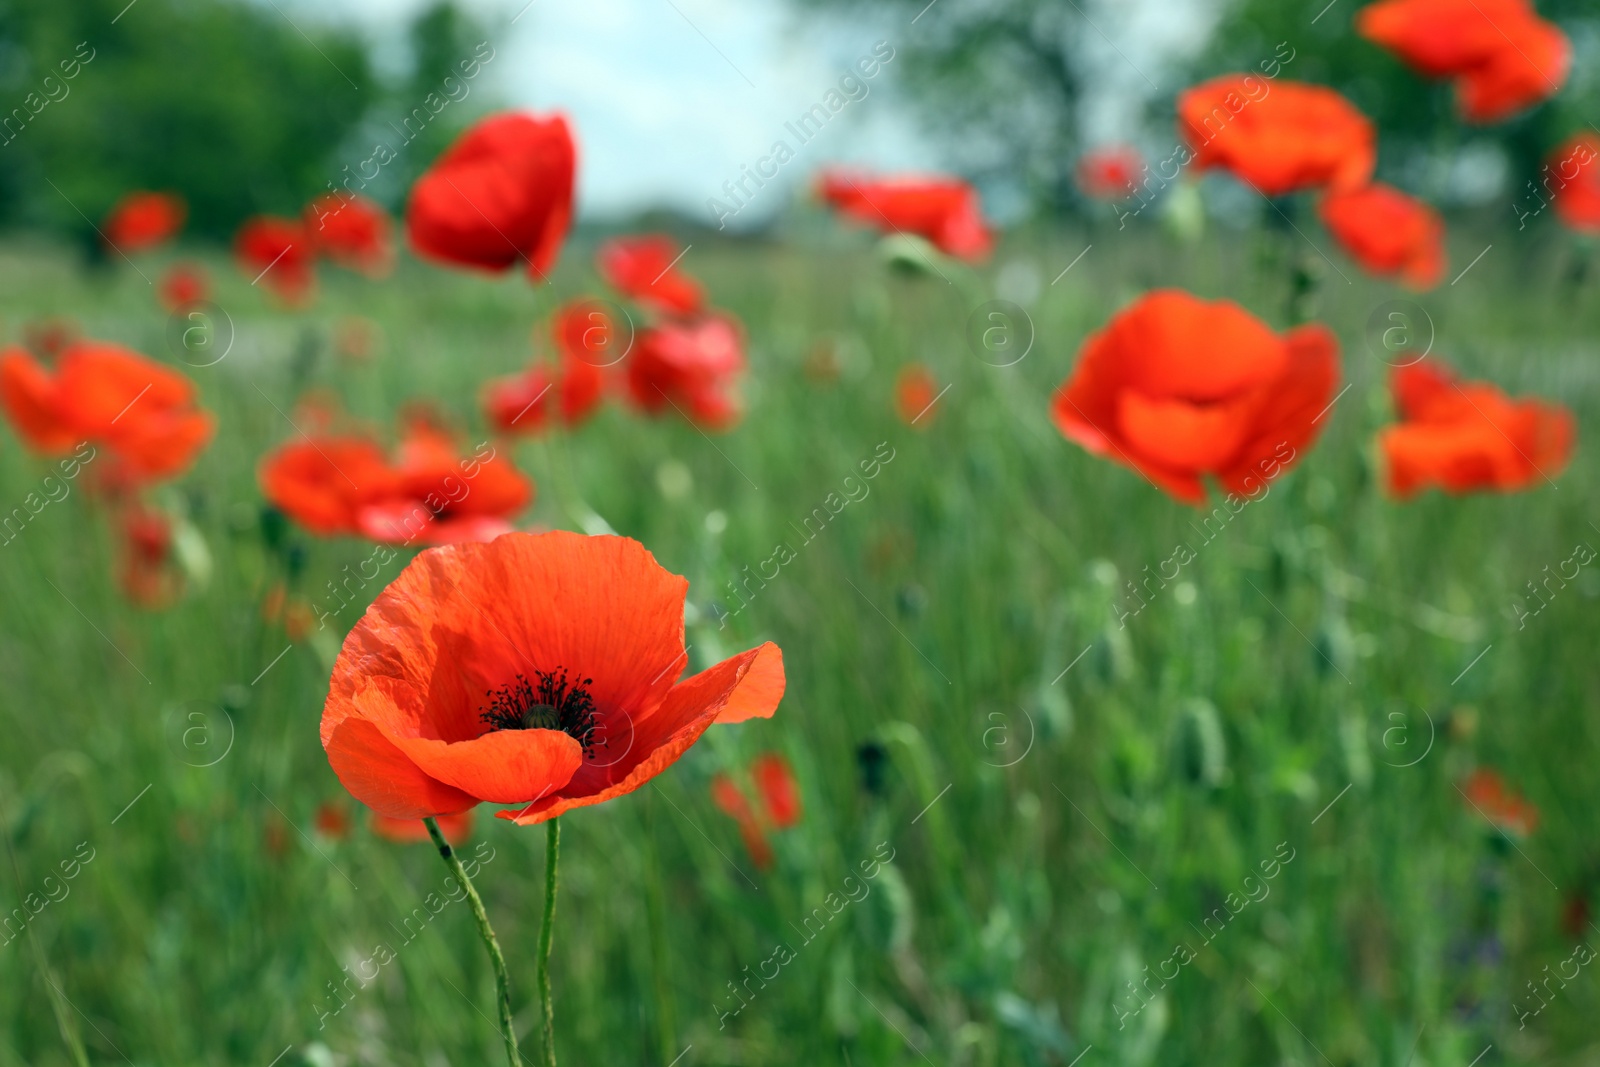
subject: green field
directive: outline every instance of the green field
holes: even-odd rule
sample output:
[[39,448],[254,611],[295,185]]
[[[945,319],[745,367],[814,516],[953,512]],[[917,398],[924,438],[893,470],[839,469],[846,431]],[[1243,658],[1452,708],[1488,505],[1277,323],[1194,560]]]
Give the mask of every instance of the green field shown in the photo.
[[[1320,440],[1291,474],[1226,522],[1168,500],[1133,472],[1084,454],[1049,423],[1048,402],[1086,334],[1147,286],[1176,285],[1236,300],[1281,329],[1288,292],[1269,234],[1173,245],[1149,228],[1013,240],[979,273],[893,275],[856,233],[822,246],[696,243],[685,264],[750,332],[745,420],[725,436],[611,407],[578,431],[515,446],[539,496],[521,524],[626,533],[690,581],[692,669],[770,638],[784,649],[789,692],[774,719],[714,729],[679,764],[634,795],[566,816],[554,964],[559,1053],[566,1064],[1071,1064],[1470,1064],[1595,1064],[1600,976],[1550,981],[1600,929],[1564,930],[1562,914],[1600,880],[1596,619],[1600,572],[1589,566],[1520,627],[1511,606],[1581,545],[1600,545],[1590,429],[1600,417],[1600,309],[1558,236],[1454,233],[1451,277],[1494,242],[1461,281],[1422,297],[1442,354],[1470,376],[1568,404],[1581,426],[1577,455],[1553,483],[1519,494],[1385,500],[1370,440],[1390,416],[1383,362],[1364,336],[1374,309],[1405,294],[1295,248],[1322,276],[1314,314],[1340,335],[1346,382]],[[331,388],[354,414],[388,425],[405,400],[435,400],[479,442],[478,386],[526,362],[530,332],[564,296],[599,290],[582,240],[567,249],[553,292],[405,263],[384,285],[329,271],[311,312],[279,312],[218,256],[212,266],[235,341],[220,363],[188,368],[221,429],[192,472],[163,493],[204,535],[213,575],[164,612],[140,611],[120,595],[104,511],[76,487],[0,548],[0,660],[7,737],[0,747],[0,821],[10,838],[0,912],[55,894],[0,950],[0,1067],[68,1064],[80,1039],[92,1064],[437,1065],[497,1062],[492,976],[464,905],[406,924],[447,876],[432,850],[375,839],[361,817],[343,841],[313,828],[320,804],[353,805],[330,770],[316,732],[333,653],[361,604],[293,647],[259,610],[276,571],[261,542],[257,459],[295,433],[286,415],[304,387]],[[166,316],[127,263],[89,276],[53,247],[13,246],[0,253],[0,311],[8,341],[48,315],[175,363]],[[468,854],[484,843],[478,884],[508,955],[520,1030],[537,1031],[533,962],[542,899],[544,833],[491,819],[483,809]],[[804,820],[776,837],[776,867],[759,872],[708,792],[710,777],[771,749],[787,754],[802,784]],[[1002,289],[1027,306],[1037,338],[1023,360],[996,368],[968,347],[968,315]],[[1541,810],[1535,833],[1508,840],[1471,812],[1456,787],[1475,766],[1494,766]],[[914,429],[893,414],[894,375],[915,359],[951,388]],[[370,546],[298,535],[309,553],[298,591],[314,600]],[[0,450],[0,508],[19,506],[49,470],[8,433]],[[328,338],[349,313],[381,323],[385,351],[366,366],[335,359]],[[719,629],[713,604],[782,544],[795,556]],[[1194,550],[1179,576],[1119,623],[1126,582],[1158,569],[1182,543]],[[890,461],[809,541],[798,530],[874,454]],[[393,957],[339,1011],[330,991],[382,947]],[[866,789],[857,750],[874,742],[888,753],[878,790]]]

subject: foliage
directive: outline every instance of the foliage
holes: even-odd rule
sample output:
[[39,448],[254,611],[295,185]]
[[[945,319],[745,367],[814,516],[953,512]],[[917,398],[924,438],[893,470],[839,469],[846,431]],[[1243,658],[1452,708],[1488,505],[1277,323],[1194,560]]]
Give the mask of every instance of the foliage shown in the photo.
[[[142,188],[177,191],[190,203],[189,232],[226,240],[245,216],[262,211],[292,214],[370,154],[375,132],[410,113],[484,35],[471,19],[445,0],[421,12],[410,31],[411,63],[399,76],[379,76],[364,41],[352,31],[318,22],[290,5],[246,3],[241,0],[74,0],[70,3],[0,0],[0,114],[15,117],[0,146],[0,224],[72,232],[88,250],[100,248],[92,227],[124,192]],[[455,106],[429,125],[373,192],[393,203],[415,173],[470,116],[467,106]],[[69,79],[60,64],[92,55]]]
[[[1329,275],[1318,314],[1341,334],[1348,383],[1315,450],[1267,496],[1219,524],[1061,439],[1046,411],[1082,337],[1143,284],[1186,284],[1275,318],[1285,284],[1240,237],[1188,248],[1112,229],[1009,244],[1005,273],[1034,276],[1036,344],[1015,367],[993,367],[966,349],[968,318],[995,277],[893,278],[869,255],[695,242],[693,268],[753,338],[751,415],[714,442],[687,425],[610,412],[578,433],[516,448],[540,489],[531,522],[572,528],[595,512],[689,578],[695,667],[769,637],[784,648],[790,691],[774,720],[718,728],[650,788],[566,818],[555,964],[564,1062],[690,1064],[1026,1064],[1109,1063],[1195,1065],[1332,1063],[1468,1063],[1492,1041],[1499,1064],[1562,1063],[1591,1047],[1600,988],[1590,967],[1521,1030],[1513,1009],[1574,951],[1560,911],[1594,888],[1597,728],[1592,616],[1600,586],[1587,570],[1519,630],[1509,607],[1586,540],[1597,449],[1588,437],[1558,488],[1393,505],[1378,494],[1366,446],[1389,415],[1383,375],[1361,331],[1390,288]],[[481,380],[522,364],[531,323],[585,283],[569,269],[552,295],[405,263],[383,287],[330,271],[317,310],[288,321],[224,264],[217,298],[238,332],[232,353],[211,367],[188,367],[225,430],[168,503],[187,509],[216,561],[212,582],[166,612],[139,612],[117,593],[101,512],[78,486],[0,549],[0,676],[5,682],[0,819],[17,862],[4,861],[5,913],[86,842],[97,856],[0,956],[0,1067],[65,1064],[51,993],[98,1063],[405,1064],[496,1062],[491,977],[465,908],[451,903],[403,945],[405,919],[444,891],[444,869],[430,849],[319,833],[316,808],[346,799],[316,739],[332,649],[397,562],[364,589],[369,544],[312,542],[294,591],[337,608],[330,582],[357,596],[301,645],[260,617],[269,584],[253,469],[264,450],[290,437],[297,382],[334,389],[357,416],[388,424],[401,402],[426,397],[472,430]],[[1445,358],[1510,390],[1565,399],[1593,426],[1595,302],[1557,275],[1566,247],[1542,230],[1536,244],[1497,243],[1461,284],[1426,298]],[[168,325],[131,269],[87,284],[60,255],[31,248],[0,257],[0,313],[8,324],[71,313],[87,332],[167,356]],[[475,838],[496,851],[477,879],[507,952],[522,1026],[531,1028],[543,839],[481,813]],[[710,779],[776,748],[797,770],[806,815],[776,839],[777,867],[759,873],[709,796]],[[1494,765],[1544,813],[1536,834],[1512,847],[1467,810],[1454,786],[1476,765]],[[891,414],[896,370],[915,359],[952,387],[914,430]],[[808,544],[795,530],[883,441],[895,458]],[[372,364],[335,363],[326,338],[348,313],[380,323],[388,349]],[[720,631],[712,605],[765,566],[779,540],[798,552]],[[0,503],[36,491],[45,468],[8,439],[0,454]],[[1199,545],[1197,557],[1131,618],[1126,583],[1167,569],[1178,541]],[[1295,856],[1207,945],[1198,930],[1273,859]],[[1124,1026],[1134,985],[1164,969],[1182,941],[1196,956]],[[859,902],[837,904],[882,842],[894,853]],[[380,942],[395,956],[354,995],[329,992],[371,965]],[[888,755],[870,790],[858,769],[867,742]],[[821,935],[805,942],[805,919],[838,907]],[[1488,238],[1463,234],[1453,252],[1464,263]],[[1058,286],[1045,285],[1089,243],[1094,249]],[[797,950],[771,979],[776,944]]]

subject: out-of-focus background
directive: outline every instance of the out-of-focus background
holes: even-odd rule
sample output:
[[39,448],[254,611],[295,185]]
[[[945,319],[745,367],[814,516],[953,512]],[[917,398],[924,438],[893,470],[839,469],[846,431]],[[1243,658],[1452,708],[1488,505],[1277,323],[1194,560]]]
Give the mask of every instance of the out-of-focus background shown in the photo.
[[[1600,11],[1591,0],[1539,0],[1573,43],[1572,73],[1558,94],[1504,123],[1463,124],[1446,83],[1424,81],[1351,28],[1363,0],[617,0],[391,3],[380,0],[0,0],[0,339],[44,354],[85,336],[133,348],[192,380],[218,431],[192,468],[150,494],[172,521],[159,608],[129,601],[120,532],[85,478],[35,509],[52,469],[7,428],[0,450],[0,1067],[461,1065],[500,1062],[492,977],[465,907],[440,903],[446,872],[431,848],[381,837],[331,772],[317,730],[333,659],[348,628],[415,550],[359,584],[373,546],[356,536],[316,537],[263,505],[262,456],[334,418],[384,434],[418,403],[470,442],[493,439],[539,489],[519,528],[610,529],[638,539],[688,582],[693,668],[770,639],[783,647],[789,692],[774,719],[718,728],[643,790],[566,816],[554,964],[559,1053],[566,1064],[1107,1066],[1257,1064],[1467,1067],[1600,1063],[1593,904],[1600,886],[1600,675],[1594,667],[1600,510],[1595,509],[1600,323],[1594,241],[1562,228],[1538,191],[1551,149],[1600,121]],[[1063,438],[1048,412],[1086,337],[1158,286],[1235,301],[1277,331],[1306,314],[1338,336],[1342,377],[1313,449],[1244,511],[1197,511]],[[287,308],[229,248],[245,218],[288,215],[351,178],[398,219],[415,180],[472,121],[507,107],[568,114],[578,142],[578,222],[547,285],[449,270],[402,250],[386,278],[326,270],[310,303]],[[1074,170],[1092,147],[1129,142],[1153,162],[1173,152],[1177,94],[1208,76],[1277,61],[1283,78],[1334,86],[1376,123],[1379,175],[1443,211],[1450,268],[1426,294],[1367,276],[1317,228],[1309,195],[1273,204],[1226,175],[1185,173],[1145,210],[1086,198]],[[550,351],[550,316],[565,300],[606,291],[592,264],[604,237],[658,229],[676,236],[711,305],[742,324],[744,419],[722,434],[610,402],[585,426],[503,442],[481,412],[484,384]],[[1567,470],[1512,493],[1387,497],[1373,437],[1396,418],[1389,389],[1398,327],[1470,378],[1569,407],[1579,440]],[[841,223],[817,202],[818,169],[954,173],[972,182],[999,234],[991,257],[969,265]],[[512,1000],[531,1064],[544,837],[481,809],[465,844],[512,970]],[[135,189],[180,193],[189,215],[175,243],[124,257],[101,238],[106,213]],[[755,796],[751,767],[776,755],[791,770],[800,812],[762,835],[716,799],[724,778]],[[211,279],[204,322],[159,306],[156,281],[184,263]],[[795,532],[875,455],[881,472],[812,539]],[[998,299],[1024,352],[1001,359],[976,341]],[[1132,592],[1182,544],[1200,549],[1148,604]],[[793,538],[798,556],[745,604],[738,585]],[[846,100],[804,144],[789,127],[832,93]],[[795,157],[759,186],[747,174],[782,139]],[[1487,813],[1465,795],[1474,780],[1505,803]],[[927,376],[907,409],[906,370]]]
[[[419,106],[430,111],[428,124],[362,190],[396,207],[413,179],[470,119],[497,108],[562,109],[576,121],[581,140],[580,207],[584,220],[617,220],[655,210],[676,213],[687,225],[716,226],[724,182],[734,181],[881,40],[895,55],[730,225],[743,232],[772,226],[824,162],[850,162],[881,169],[953,169],[977,181],[992,212],[1007,222],[1086,210],[1070,179],[1082,150],[1111,140],[1170,151],[1174,95],[1203,75],[1255,67],[1287,44],[1285,76],[1335,86],[1375,120],[1383,136],[1383,171],[1438,205],[1500,214],[1556,142],[1600,112],[1600,78],[1590,61],[1600,48],[1600,22],[1583,0],[1551,0],[1540,8],[1567,27],[1575,47],[1574,75],[1558,99],[1509,124],[1463,132],[1444,84],[1423,85],[1393,58],[1350,32],[1356,0],[1336,0],[1318,13],[1271,0],[1092,0],[1034,3],[1023,0],[811,0],[753,6],[710,0],[600,0],[580,5],[362,0],[231,2],[75,0],[62,4],[8,3],[0,13],[1,83],[14,108],[83,40],[96,55],[60,101],[7,127],[0,205],[5,224],[93,236],[89,227],[129,188],[176,188],[191,202],[191,231],[224,239],[249,212],[298,209],[308,196],[360,169],[378,144],[405,140],[403,121]],[[452,91],[442,83],[462,57],[489,56],[479,75]]]

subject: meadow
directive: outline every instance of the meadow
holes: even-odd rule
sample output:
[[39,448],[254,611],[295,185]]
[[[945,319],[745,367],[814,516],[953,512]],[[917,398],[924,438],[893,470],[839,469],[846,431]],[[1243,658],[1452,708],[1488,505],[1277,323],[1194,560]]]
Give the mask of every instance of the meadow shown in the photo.
[[[1600,538],[1593,498],[1600,313],[1570,237],[1452,227],[1450,279],[1491,246],[1455,283],[1413,298],[1280,230],[1223,231],[1189,245],[1146,225],[1013,236],[985,267],[897,273],[854,231],[768,243],[696,239],[685,263],[748,329],[747,414],[725,435],[611,406],[577,431],[503,443],[539,490],[520,526],[622,532],[690,581],[692,670],[769,639],[783,647],[789,690],[774,718],[713,730],[674,767],[632,796],[565,816],[553,967],[560,1054],[566,1063],[739,1064],[1574,1064],[1600,1062],[1587,902],[1600,879],[1594,626],[1600,571],[1590,565],[1533,608],[1528,589]],[[386,284],[329,271],[312,311],[283,314],[218,254],[211,348],[188,348],[148,286],[164,256],[86,270],[63,248],[16,244],[0,251],[0,312],[7,341],[54,315],[187,371],[223,429],[189,474],[161,490],[203,543],[210,575],[161,612],[132,607],[119,592],[105,517],[76,482],[0,547],[0,670],[5,698],[0,813],[8,844],[0,913],[49,898],[0,944],[0,1067],[79,1063],[313,1065],[483,1063],[500,1056],[490,967],[432,849],[377,839],[330,769],[316,732],[334,653],[368,600],[402,569],[404,552],[345,605],[327,590],[372,555],[367,543],[287,534],[305,553],[291,588],[328,612],[302,641],[262,615],[285,556],[267,551],[255,464],[293,436],[296,399],[315,388],[381,425],[406,401],[435,403],[479,443],[478,388],[527,362],[531,335],[562,298],[597,290],[581,234],[548,288],[446,272],[406,259]],[[1178,285],[1286,326],[1289,258],[1318,275],[1309,311],[1340,336],[1344,384],[1315,446],[1261,497],[1235,512],[1191,509],[1065,440],[1049,420],[1049,400],[1087,334],[1147,287]],[[1577,455],[1556,480],[1521,493],[1386,499],[1371,439],[1391,419],[1385,334],[1393,300],[1465,375],[1568,404],[1581,427]],[[519,1029],[532,1034],[545,835],[482,812],[463,846],[508,957]],[[710,780],[772,750],[788,756],[804,811],[761,871],[710,794]],[[1532,834],[1508,837],[1471,810],[1459,786],[1475,767],[1493,767],[1540,811]],[[1032,347],[1013,362],[970,340],[995,298],[1023,307]],[[0,449],[0,508],[9,514],[54,470],[8,436]],[[895,373],[918,360],[948,389],[912,426],[894,412]],[[340,358],[333,339],[352,314],[382,330],[370,360]],[[349,813],[348,834],[318,828],[325,804]]]

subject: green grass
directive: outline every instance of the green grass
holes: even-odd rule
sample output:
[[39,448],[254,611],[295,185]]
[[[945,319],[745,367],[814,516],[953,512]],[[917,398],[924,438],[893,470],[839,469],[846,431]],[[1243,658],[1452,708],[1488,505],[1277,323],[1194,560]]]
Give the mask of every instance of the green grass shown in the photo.
[[[1194,249],[1114,230],[1013,242],[978,276],[897,278],[848,238],[822,248],[701,243],[685,262],[750,329],[748,417],[725,437],[611,408],[578,432],[517,448],[540,489],[528,523],[574,528],[592,512],[691,580],[693,667],[770,638],[784,648],[789,691],[775,719],[718,729],[645,790],[565,817],[554,967],[559,1053],[566,1064],[1068,1064],[1194,1064],[1467,1064],[1492,1042],[1487,1064],[1594,1063],[1600,978],[1588,967],[1520,1030],[1511,1004],[1573,953],[1559,914],[1599,873],[1595,636],[1597,573],[1592,566],[1519,631],[1510,604],[1579,543],[1598,544],[1591,442],[1555,482],[1518,495],[1386,501],[1378,491],[1369,442],[1389,416],[1381,363],[1362,340],[1371,310],[1403,293],[1323,265],[1317,317],[1341,335],[1348,390],[1300,466],[1207,543],[1190,527],[1201,515],[1060,438],[1046,410],[1084,335],[1146,286],[1169,283],[1236,299],[1280,327],[1286,288],[1246,235],[1221,235]],[[316,739],[331,653],[359,610],[272,663],[287,641],[258,617],[273,566],[258,537],[257,458],[289,436],[295,380],[335,390],[355,414],[386,423],[406,399],[433,399],[479,441],[478,383],[527,359],[529,332],[560,296],[595,288],[584,246],[569,248],[554,294],[408,264],[385,285],[330,273],[313,311],[285,316],[220,261],[215,273],[238,339],[217,365],[190,371],[222,426],[216,442],[166,499],[189,510],[215,562],[210,583],[158,614],[129,607],[116,589],[104,517],[79,487],[0,549],[1,801],[17,870],[0,877],[0,906],[10,912],[84,842],[94,858],[0,955],[0,1066],[67,1064],[74,1033],[97,1065],[499,1063],[491,974],[465,905],[449,904],[408,943],[398,929],[448,873],[429,847],[318,836],[311,821],[324,801],[348,802]],[[1521,246],[1507,235],[1458,238],[1456,271],[1493,238],[1496,247],[1458,284],[1421,298],[1439,331],[1435,349],[1473,376],[1569,403],[1585,431],[1598,416],[1595,289],[1573,293],[1554,236]],[[0,309],[8,338],[44,315],[71,315],[87,333],[170,359],[165,318],[132,268],[87,278],[50,248],[13,246],[0,259]],[[508,956],[525,1055],[532,1061],[544,836],[482,812],[475,837],[494,851],[477,880]],[[708,795],[709,778],[772,748],[789,755],[803,787],[804,822],[777,837],[777,868],[758,872]],[[1014,261],[1038,276],[1034,349],[1015,367],[989,367],[966,347],[967,316]],[[1498,767],[1543,813],[1537,832],[1513,848],[1467,811],[1454,785],[1475,765]],[[952,387],[917,430],[892,415],[894,371],[916,358]],[[886,441],[894,457],[821,534],[804,544],[794,528]],[[1181,540],[1197,548],[1179,580],[1119,628],[1122,583],[1167,559]],[[327,352],[332,323],[353,312],[382,323],[387,351],[369,366],[342,365]],[[796,557],[719,631],[708,603],[783,542]],[[9,436],[0,450],[0,505],[20,504],[46,471]],[[318,1026],[327,991],[383,944],[394,956],[347,1008]],[[304,537],[308,596],[370,549]],[[890,848],[894,857],[808,942],[801,923]],[[1126,983],[1168,970],[1179,942],[1195,956],[1138,1015]],[[718,1015],[782,944],[792,957],[723,1029]],[[1244,908],[1207,945],[1202,921],[1254,883],[1270,892]],[[874,741],[889,752],[881,794],[864,789],[856,749]],[[840,380],[819,384],[805,369],[820,344],[838,352]],[[1244,879],[1293,851],[1268,883]],[[1049,283],[1091,240],[1095,247],[1058,284]]]

